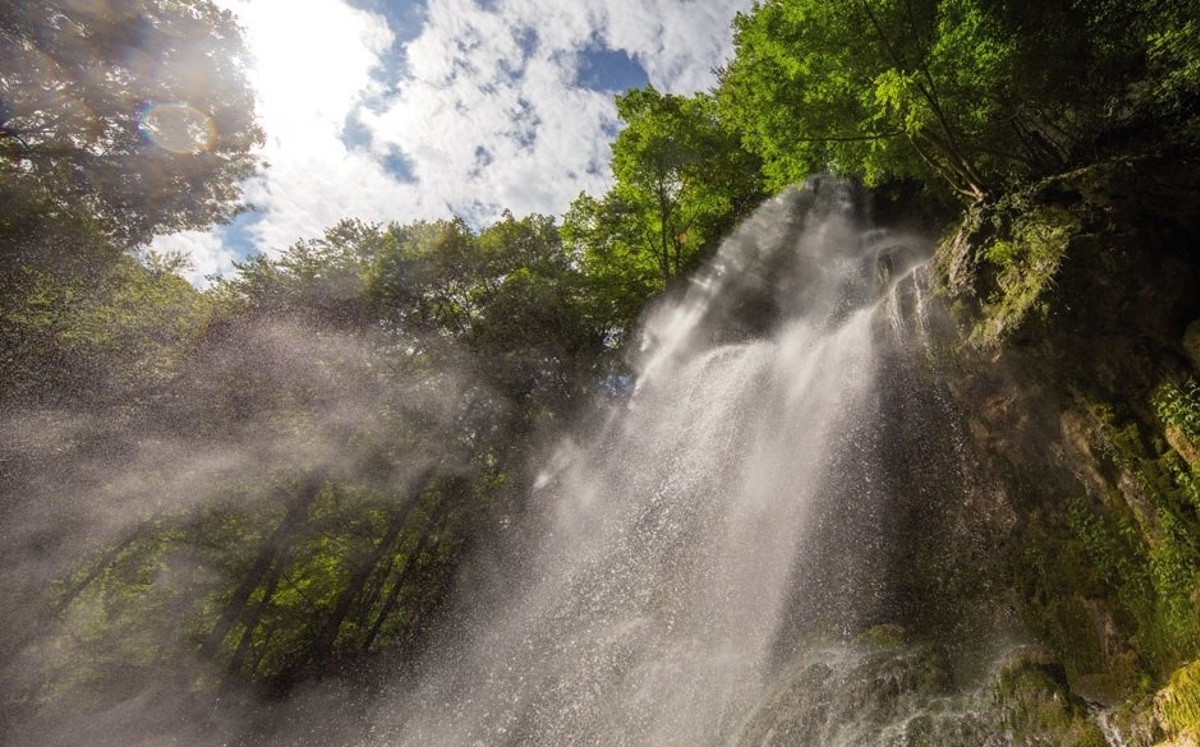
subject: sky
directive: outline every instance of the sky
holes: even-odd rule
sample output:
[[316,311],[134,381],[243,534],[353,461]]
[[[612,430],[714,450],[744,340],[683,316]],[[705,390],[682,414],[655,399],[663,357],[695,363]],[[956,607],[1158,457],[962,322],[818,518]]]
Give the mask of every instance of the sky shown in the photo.
[[650,83],[662,91],[685,94],[708,89],[716,82],[711,71],[732,54],[730,23],[736,11],[749,9],[752,0],[215,0],[239,16],[254,62],[247,74],[258,95],[257,114],[268,139],[260,153],[270,166],[243,185],[244,198],[254,208],[231,224],[208,232],[185,232],[156,239],[154,250],[182,252],[191,259],[190,281],[203,287],[211,276],[231,273],[233,260],[253,252],[279,252],[302,238],[313,238],[344,217],[380,222],[462,217],[476,227],[487,225],[506,208],[519,216],[533,213],[560,216],[580,191],[600,195],[610,187],[609,146],[618,129],[613,93]]

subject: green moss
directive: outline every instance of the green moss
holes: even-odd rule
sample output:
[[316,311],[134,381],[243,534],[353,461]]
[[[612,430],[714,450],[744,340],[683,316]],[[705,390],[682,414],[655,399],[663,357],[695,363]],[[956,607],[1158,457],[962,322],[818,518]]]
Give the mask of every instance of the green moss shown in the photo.
[[889,623],[874,626],[862,632],[855,638],[855,642],[883,648],[895,648],[903,645],[906,641],[906,630],[902,625]]
[[1176,671],[1171,677],[1167,686],[1158,692],[1155,698],[1155,706],[1161,724],[1171,737],[1190,732],[1194,737],[1200,726],[1200,659]]
[[1072,689],[1102,702],[1113,702],[1150,688],[1151,683],[1197,655],[1200,645],[1200,532],[1189,490],[1192,478],[1186,463],[1157,437],[1152,424],[1142,423],[1129,414],[1118,416],[1111,405],[1092,401],[1085,409],[1097,426],[1081,432],[1087,443],[1083,448],[1095,461],[1081,469],[1090,471],[1096,481],[1067,501],[1056,501],[1042,493],[1039,503],[1031,506],[1017,542],[1013,576],[1026,602],[1024,613],[1029,628],[1060,655]]
[[1080,676],[1104,671],[1106,664],[1102,642],[1083,599],[1077,596],[1053,599],[1047,609],[1048,621],[1062,650],[1070,674],[1074,680]]
[[1113,582],[1142,566],[1130,561],[1132,550],[1085,498],[1071,500],[1067,518],[1044,512],[1025,528],[1021,541],[1023,553],[1013,568],[1025,603],[1022,607],[1027,628],[1053,649],[1060,658],[1071,689],[1097,702],[1116,703],[1139,689],[1141,677],[1139,658],[1121,631],[1132,631],[1136,624],[1118,594],[1123,585]]
[[1075,747],[1102,747],[1107,744],[1102,732],[1089,720],[1083,703],[1070,693],[1062,667],[1044,650],[1035,648],[1020,651],[1004,663],[996,677],[993,686],[993,698],[1000,711],[1005,731],[1015,744],[1051,744]]
[[1067,210],[1056,206],[1042,205],[1017,214],[1009,230],[991,241],[982,253],[982,259],[992,268],[993,288],[982,308],[982,313],[971,334],[971,341],[982,347],[996,347],[1033,316],[1047,317],[1051,305],[1049,297],[1072,238],[1080,229],[1080,221]]
[[[1196,655],[1200,647],[1200,608],[1197,604],[1197,593],[1200,588],[1200,534],[1193,495],[1195,484],[1190,472],[1173,451],[1154,452],[1162,446],[1162,439],[1146,438],[1146,432],[1135,420],[1117,418],[1109,407],[1093,407],[1101,423],[1097,452],[1102,456],[1111,486],[1103,501],[1080,498],[1073,502],[1066,518],[1073,535],[1087,550],[1089,558],[1107,588],[1108,603],[1119,609],[1128,626],[1131,644],[1150,666],[1150,674],[1161,675]],[[1188,415],[1178,396],[1164,395],[1161,388],[1154,403],[1161,419],[1170,425],[1172,421],[1163,415],[1165,402],[1171,402],[1176,423]]]

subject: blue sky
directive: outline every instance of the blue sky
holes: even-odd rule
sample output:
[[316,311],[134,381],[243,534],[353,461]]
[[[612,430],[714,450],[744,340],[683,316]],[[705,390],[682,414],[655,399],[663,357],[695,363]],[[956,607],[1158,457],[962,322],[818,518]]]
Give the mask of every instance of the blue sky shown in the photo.
[[712,86],[711,69],[729,58],[732,15],[750,7],[751,0],[269,0],[215,0],[239,16],[255,61],[248,73],[258,93],[258,115],[268,139],[261,153],[271,167],[242,185],[246,199],[256,208],[231,225],[208,232],[187,232],[157,239],[154,249],[187,253],[193,261],[192,281],[203,286],[206,276],[230,272],[233,259],[254,251],[274,253],[347,217],[384,222],[461,216],[482,226],[507,209],[518,215],[534,212],[559,216],[581,190],[599,195],[609,187],[609,141],[618,124],[612,94],[651,82],[661,90],[688,94]]

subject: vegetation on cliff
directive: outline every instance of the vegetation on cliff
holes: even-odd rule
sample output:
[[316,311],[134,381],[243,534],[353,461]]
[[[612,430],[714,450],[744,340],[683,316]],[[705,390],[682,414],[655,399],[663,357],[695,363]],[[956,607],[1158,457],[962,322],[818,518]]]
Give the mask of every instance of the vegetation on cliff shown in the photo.
[[[645,306],[708,256],[724,232],[770,192],[827,171],[876,187],[883,213],[907,210],[944,234],[934,268],[962,334],[947,346],[973,450],[1002,541],[984,572],[987,592],[1018,607],[1023,627],[1050,652],[1001,670],[993,692],[1029,744],[1060,728],[1094,744],[1078,697],[1112,706],[1129,745],[1184,738],[1197,721],[1200,631],[1200,211],[1200,4],[1195,0],[994,3],[981,0],[765,0],[734,22],[736,52],[714,91],[684,98],[644,88],[617,97],[625,128],[613,145],[614,187],[602,197],[580,195],[564,218],[507,216],[477,229],[457,219],[378,226],[348,220],[274,255],[248,258],[233,277],[202,293],[175,276],[177,260],[143,252],[153,234],[229,219],[240,209],[236,184],[256,167],[251,148],[258,141],[233,18],[201,0],[104,5],[40,2],[0,9],[0,47],[11,62],[0,77],[0,444],[0,574],[8,599],[0,614],[0,691],[7,724],[101,711],[140,694],[147,678],[193,692],[252,685],[281,693],[310,678],[357,673],[384,654],[404,660],[437,622],[467,552],[513,524],[531,484],[526,456],[589,397],[619,395],[627,384],[620,353]],[[136,42],[173,74],[145,77],[138,68],[101,79],[85,73]],[[930,699],[948,686],[940,679],[913,687]],[[139,102],[192,101],[190,106],[142,107]]]

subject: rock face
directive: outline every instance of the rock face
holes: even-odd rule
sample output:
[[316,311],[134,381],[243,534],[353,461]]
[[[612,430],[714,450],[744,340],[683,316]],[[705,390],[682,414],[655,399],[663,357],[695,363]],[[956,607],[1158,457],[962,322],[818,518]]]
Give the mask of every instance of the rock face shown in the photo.
[[1189,324],[1185,330],[1183,341],[1184,350],[1190,361],[1195,368],[1200,369],[1200,318]]
[[[1133,160],[1104,164],[1058,177],[996,204],[974,207],[940,244],[932,269],[951,318],[932,336],[923,388],[951,414],[934,442],[927,433],[886,433],[900,464],[891,515],[897,527],[892,620],[862,632],[853,642],[823,647],[800,640],[795,658],[780,665],[766,696],[742,728],[739,747],[798,745],[1126,745],[1130,747],[1196,744],[1200,710],[1200,209],[1200,163]],[[939,462],[924,481],[913,463],[952,451],[954,465]],[[893,422],[915,422],[898,403]]]
[[1042,648],[1017,648],[1002,657],[981,683],[967,690],[957,686],[945,653],[926,645],[880,644],[865,640],[851,646],[826,649],[797,660],[780,684],[749,720],[738,743],[739,747],[782,747],[794,745],[835,745],[839,747],[987,747],[1013,744],[1100,747],[1106,744],[1104,734],[1089,718],[1085,702],[1070,692],[1061,666]]
[[793,664],[789,673],[754,714],[743,731],[738,747],[783,747],[787,745],[860,745],[905,744],[912,720],[923,722],[916,730],[973,735],[976,744],[985,744],[983,725],[968,712],[953,713],[938,707],[952,691],[946,661],[929,647],[884,646],[868,645],[833,648],[808,654]]
[[981,501],[993,515],[1009,517],[991,528],[1003,536],[1004,568],[987,580],[1006,591],[1026,630],[1061,667],[1063,687],[1075,696],[1116,709],[1112,724],[1127,744],[1184,743],[1194,722],[1186,704],[1200,700],[1194,669],[1200,648],[1200,370],[1200,165],[1145,160],[1108,163],[1056,178],[998,204],[974,208],[939,247],[937,270],[965,343],[946,353],[954,361],[949,389],[969,422],[967,445]]

